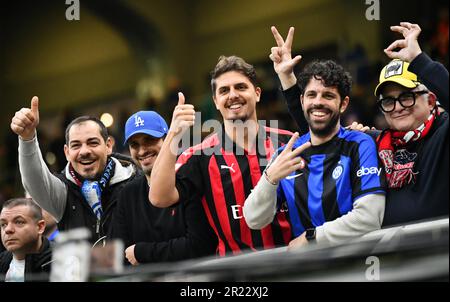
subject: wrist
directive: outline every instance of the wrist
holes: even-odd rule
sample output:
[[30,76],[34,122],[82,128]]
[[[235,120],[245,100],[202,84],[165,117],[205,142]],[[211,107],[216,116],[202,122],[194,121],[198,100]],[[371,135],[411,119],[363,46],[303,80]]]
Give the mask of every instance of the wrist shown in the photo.
[[281,84],[283,90],[286,90],[292,87],[297,83],[297,79],[292,71],[291,73],[287,74],[282,73],[278,74]]
[[410,59],[409,63],[410,63],[419,56],[422,52],[420,48],[415,52],[413,53]]
[[36,133],[35,133],[31,136],[23,136],[19,135],[19,137],[21,140],[26,142],[27,141],[31,141],[36,137]]
[[305,237],[308,242],[308,243],[313,242],[317,241],[316,240],[316,228],[310,228],[306,229],[305,233]]
[[272,179],[268,174],[267,170],[264,170],[264,176],[266,179],[270,184],[276,186],[274,185],[278,185],[278,181]]

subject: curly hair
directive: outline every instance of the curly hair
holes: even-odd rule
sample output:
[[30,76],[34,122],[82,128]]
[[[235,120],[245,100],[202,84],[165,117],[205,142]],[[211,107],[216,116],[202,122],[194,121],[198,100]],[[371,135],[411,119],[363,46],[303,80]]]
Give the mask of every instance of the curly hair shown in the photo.
[[302,72],[299,75],[298,80],[298,84],[302,92],[304,92],[309,82],[312,78],[322,81],[323,85],[326,87],[336,87],[341,97],[341,100],[350,95],[352,80],[350,74],[344,70],[342,66],[331,60],[321,61],[316,60],[306,65]]

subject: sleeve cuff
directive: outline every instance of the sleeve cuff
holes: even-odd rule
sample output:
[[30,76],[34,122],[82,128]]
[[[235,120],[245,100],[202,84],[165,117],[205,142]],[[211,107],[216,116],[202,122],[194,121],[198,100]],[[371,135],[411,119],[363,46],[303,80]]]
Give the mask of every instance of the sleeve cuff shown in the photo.
[[320,227],[316,227],[316,242],[319,243],[328,242],[328,241],[325,235],[324,231],[323,226],[318,226]]
[[295,98],[301,94],[301,92],[299,86],[296,84],[291,87],[285,90],[282,90],[282,92],[285,98],[289,100],[290,99]]
[[409,71],[410,71],[417,74],[416,70],[423,70],[428,64],[432,62],[431,58],[424,52],[421,52],[417,57],[413,59],[411,63],[410,62]]
[[32,155],[38,151],[39,150],[38,141],[37,143],[37,139],[36,135],[33,139],[26,141],[19,137],[18,136],[19,142],[19,154],[26,156],[28,156]]
[[150,243],[144,242],[140,242],[135,244],[134,252],[136,260],[140,263],[147,263],[151,262],[152,257],[151,256],[151,248],[149,247]]

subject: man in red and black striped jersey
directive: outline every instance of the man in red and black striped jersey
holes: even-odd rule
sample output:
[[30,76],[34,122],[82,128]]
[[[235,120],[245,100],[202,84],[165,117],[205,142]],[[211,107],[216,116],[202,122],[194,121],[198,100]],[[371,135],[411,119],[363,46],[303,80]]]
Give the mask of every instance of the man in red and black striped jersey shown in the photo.
[[181,200],[197,197],[202,203],[210,224],[218,237],[218,255],[223,256],[230,254],[239,254],[244,251],[266,249],[288,244],[292,237],[285,206],[280,205],[279,209],[272,222],[261,230],[252,230],[247,226],[242,213],[244,202],[258,182],[265,167],[275,150],[286,143],[292,135],[290,132],[266,127],[257,123],[256,104],[260,101],[261,90],[257,85],[255,68],[237,56],[221,57],[211,75],[211,82],[214,102],[223,117],[223,126],[205,139],[202,143],[183,152],[177,160],[176,156],[179,142],[183,134],[194,124],[195,114],[194,106],[185,103],[183,94],[179,93],[179,101],[174,111],[171,126],[160,153],[154,165],[151,179],[152,185],[149,195],[151,203],[160,207],[167,207]]

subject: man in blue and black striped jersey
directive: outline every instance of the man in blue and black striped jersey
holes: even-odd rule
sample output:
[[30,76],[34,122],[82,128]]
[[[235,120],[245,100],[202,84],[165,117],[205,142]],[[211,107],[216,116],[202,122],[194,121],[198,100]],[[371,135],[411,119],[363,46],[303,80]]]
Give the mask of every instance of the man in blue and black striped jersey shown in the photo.
[[[304,93],[299,98],[310,131],[299,138],[297,133],[285,147],[280,148],[277,154],[264,172],[264,176],[247,199],[244,208],[244,217],[251,228],[260,229],[272,220],[280,202],[287,201],[290,219],[295,238],[289,246],[303,245],[310,241],[324,242],[334,244],[357,237],[381,227],[385,206],[385,191],[384,176],[378,160],[375,143],[371,137],[361,132],[348,130],[340,126],[340,116],[348,106],[351,86],[351,76],[340,66],[332,61],[315,61],[305,67],[299,78],[299,85]],[[278,33],[277,39],[278,47],[282,47],[284,42]],[[286,41],[292,40],[292,31]],[[275,65],[283,62],[280,56],[280,60]]]

